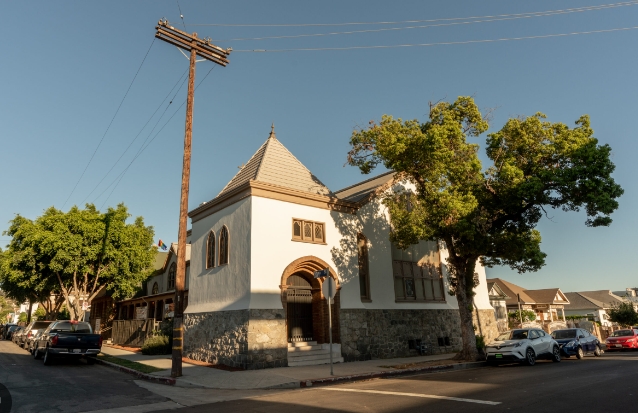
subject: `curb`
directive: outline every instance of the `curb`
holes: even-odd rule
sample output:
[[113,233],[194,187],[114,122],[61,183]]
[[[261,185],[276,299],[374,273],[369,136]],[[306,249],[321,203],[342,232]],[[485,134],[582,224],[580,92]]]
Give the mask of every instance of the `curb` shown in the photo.
[[168,385],[175,385],[177,379],[166,377],[156,376],[140,372],[136,370],[113,363],[102,360],[96,358],[96,363],[104,365],[118,370],[125,373],[130,374],[134,376],[139,379],[145,380],[151,382]]
[[349,381],[368,380],[378,378],[382,378],[430,372],[434,373],[442,371],[451,371],[482,367],[487,366],[487,362],[480,361],[478,362],[473,362],[434,366],[429,366],[419,367],[397,370],[355,374],[344,376],[330,377],[318,379],[304,380],[300,380],[300,387],[309,387],[336,384]]

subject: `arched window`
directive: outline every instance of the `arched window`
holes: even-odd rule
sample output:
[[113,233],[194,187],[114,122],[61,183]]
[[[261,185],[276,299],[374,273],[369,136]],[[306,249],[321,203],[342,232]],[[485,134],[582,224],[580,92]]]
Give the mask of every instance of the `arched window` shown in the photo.
[[153,285],[152,290],[152,294],[154,295],[159,293],[159,289],[158,284],[156,281]]
[[176,274],[176,264],[172,263],[169,269],[168,279],[167,286],[167,290],[170,290],[175,288]]
[[360,289],[360,295],[362,300],[370,300],[369,264],[368,251],[367,239],[363,234],[359,233],[357,236],[358,258],[359,279]]
[[206,268],[213,268],[215,265],[215,254],[216,250],[215,245],[215,234],[212,230],[209,234],[207,242],[206,261]]
[[220,232],[219,243],[219,265],[228,264],[229,260],[229,235],[228,230],[226,226],[223,226]]

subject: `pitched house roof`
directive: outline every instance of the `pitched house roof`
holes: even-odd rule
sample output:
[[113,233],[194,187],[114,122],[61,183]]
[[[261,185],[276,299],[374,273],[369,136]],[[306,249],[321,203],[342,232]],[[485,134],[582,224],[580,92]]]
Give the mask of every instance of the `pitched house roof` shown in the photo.
[[591,301],[598,304],[603,308],[610,308],[614,306],[623,302],[622,298],[613,294],[610,290],[598,290],[596,291],[591,291],[577,292],[582,296]]
[[217,196],[217,198],[248,182],[255,181],[276,185],[292,189],[319,195],[327,195],[332,192],[317,178],[291,153],[281,143],[276,137],[273,124],[269,137],[266,141],[232,179]]
[[394,171],[389,171],[382,174],[361,182],[342,189],[334,193],[335,196],[340,199],[352,202],[360,202],[365,200],[374,193],[379,188],[385,185],[393,180],[396,174]]
[[589,299],[581,294],[577,292],[569,292],[565,294],[569,300],[570,304],[565,307],[566,310],[582,310],[603,309],[603,303],[599,301],[593,299]]
[[501,288],[495,281],[490,281],[492,282],[487,282],[487,288],[490,299],[494,298],[496,299],[500,299],[504,300],[510,298]]
[[527,290],[519,286],[501,279],[500,278],[486,279],[487,284],[493,283],[497,284],[508,297],[506,300],[506,305],[514,305],[518,304],[517,294],[520,297],[520,304],[568,304],[569,300],[559,288],[555,288],[534,290]]

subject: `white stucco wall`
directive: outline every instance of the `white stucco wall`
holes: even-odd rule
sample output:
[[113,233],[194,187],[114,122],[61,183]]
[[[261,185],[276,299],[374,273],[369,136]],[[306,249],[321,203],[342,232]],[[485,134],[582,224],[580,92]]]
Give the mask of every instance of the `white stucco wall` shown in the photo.
[[[190,272],[189,299],[186,313],[193,313],[245,309],[249,308],[250,298],[251,244],[251,204],[254,198],[246,198],[192,224]],[[206,252],[208,235],[211,230],[215,231],[218,248],[220,230],[225,224],[229,231],[229,263],[221,266],[216,265],[213,269],[206,269]]]
[[[152,294],[153,283],[158,282],[158,293],[163,293],[169,291],[174,291],[174,288],[170,290],[167,289],[168,283],[168,275],[170,268],[172,264],[177,262],[177,258],[174,254],[169,255],[171,257],[163,273],[154,276],[150,278],[147,282],[147,291],[148,295]],[[185,289],[189,289],[190,283],[190,267],[189,265],[186,266],[185,285]]]

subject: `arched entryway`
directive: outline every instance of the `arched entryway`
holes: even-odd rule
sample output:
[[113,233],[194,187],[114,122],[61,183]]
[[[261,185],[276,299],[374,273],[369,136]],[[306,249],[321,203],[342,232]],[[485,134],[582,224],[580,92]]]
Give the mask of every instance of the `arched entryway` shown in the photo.
[[293,261],[283,272],[280,287],[282,291],[282,302],[286,315],[287,338],[289,342],[310,341],[316,341],[321,344],[329,342],[329,331],[328,306],[321,290],[322,281],[314,278],[314,272],[322,269],[329,268],[331,277],[337,282],[337,293],[332,308],[333,342],[340,343],[339,327],[340,287],[335,271],[327,263],[317,257],[307,256]]

